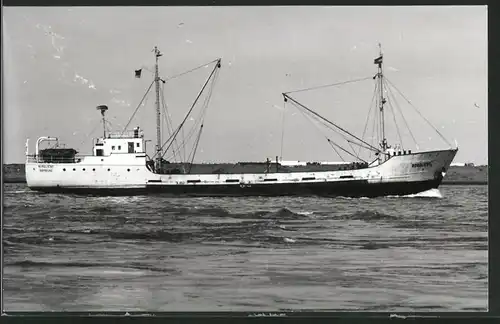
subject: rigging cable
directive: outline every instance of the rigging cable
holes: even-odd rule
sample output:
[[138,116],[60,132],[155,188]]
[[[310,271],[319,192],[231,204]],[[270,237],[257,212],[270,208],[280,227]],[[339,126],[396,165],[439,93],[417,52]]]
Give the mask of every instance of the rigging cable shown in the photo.
[[354,141],[347,140],[348,142],[360,147],[360,148],[364,148],[368,150],[370,149],[368,147],[358,143],[352,142]]
[[[220,60],[219,58],[217,65],[215,66],[207,80],[198,94],[198,95],[191,106],[191,107],[181,123],[177,129],[174,134],[172,134],[174,139],[184,125],[187,119],[193,110],[198,100],[215,73],[220,67]],[[165,146],[172,137],[172,136],[162,145],[162,149],[164,145]],[[170,143],[165,151],[166,153],[172,144],[173,143]]]
[[398,110],[409,132],[414,142],[417,149],[418,151],[419,147],[418,144],[405,117],[404,116],[404,115],[401,108],[400,108],[398,103],[390,87],[387,87],[389,96],[393,99],[391,100],[394,101],[396,109]]
[[[327,128],[331,130],[341,136],[348,144],[353,152],[354,153],[351,153],[344,149],[343,147],[327,138],[330,144],[330,142],[334,144],[338,147],[347,152],[352,156],[357,158],[358,159],[363,160],[359,158],[359,154],[357,154],[351,144],[352,143],[357,145],[361,145],[359,144],[349,140],[345,135],[341,133],[330,125],[320,118],[322,116],[316,116],[313,112],[309,111],[306,110],[305,113],[309,113],[309,118],[313,118],[318,122]],[[304,116],[306,116],[302,110],[298,109]],[[291,103],[294,104],[297,108],[299,107],[295,103]],[[369,149],[368,146],[367,149]]]
[[97,124],[96,122],[96,124],[92,130],[88,134],[81,143],[80,145],[81,145],[82,147],[85,142],[95,131],[102,123],[102,119],[101,118]]
[[[170,117],[167,104],[165,100],[164,91],[165,83],[163,83],[163,85],[161,89],[162,103],[163,108],[164,112],[164,117],[167,128],[170,136],[174,130]],[[172,150],[174,154],[173,158],[175,162],[176,160],[175,148],[173,146]],[[177,143],[177,139],[174,139],[176,145],[179,147],[179,144]]]
[[[186,121],[192,111],[198,100],[201,95],[206,87],[208,83],[214,74],[216,70],[216,69],[220,67],[220,59],[218,63],[216,66],[215,66],[210,75],[203,86],[188,112],[179,126],[173,135],[173,138],[176,138],[177,135]],[[165,151],[164,151],[163,155],[167,152],[170,147],[171,147],[172,143],[170,143]],[[172,135],[162,146],[162,148],[167,144],[172,137]]]
[[330,84],[314,87],[286,92],[283,94],[288,94],[302,92],[320,89],[323,88],[331,87],[345,84],[358,82],[374,78],[371,76],[369,77],[357,79],[341,82]]
[[[345,162],[345,160],[342,156],[337,150],[336,148],[338,148],[355,158],[364,162],[366,162],[354,153],[354,154],[350,152],[346,149],[340,145],[336,143],[326,136],[321,130],[314,122],[312,118],[314,117],[318,118],[317,117],[313,115],[309,116],[305,114],[305,112],[299,109],[298,109],[300,113],[310,121],[320,132],[327,140],[330,145],[341,159]],[[343,136],[343,135],[337,132],[339,135]],[[348,141],[345,137],[343,138],[347,141]],[[322,121],[320,120],[316,120],[320,122]],[[335,131],[337,130],[332,129]]]
[[[353,137],[357,140],[369,146],[371,146],[369,144],[360,139],[356,136],[347,131],[341,127],[337,125],[320,115],[297,101],[291,97],[285,94],[283,94],[286,98],[297,104],[301,107],[307,110],[318,117],[327,122],[338,129],[349,135]],[[374,147],[372,147],[373,150],[380,151],[380,150]]]
[[[344,158],[341,155],[337,150],[335,147],[336,146],[340,148],[345,151],[347,151],[341,147],[341,146],[335,143],[328,138],[318,126],[319,125],[315,124],[311,118],[311,116],[307,116],[303,110],[297,109],[305,118],[311,122],[314,127],[323,135],[333,149],[341,159],[341,160],[345,162]],[[347,152],[347,153],[351,154],[348,152]]]
[[[370,114],[372,110],[373,106],[373,101],[375,100],[376,96],[377,89],[378,87],[378,83],[376,83],[375,86],[372,98],[370,102],[370,108],[368,113],[367,116],[363,133],[361,137],[363,140],[367,129],[369,120],[370,118]],[[361,149],[361,145],[360,148],[358,151],[358,156],[359,154]]]
[[[178,134],[179,132],[185,123],[190,114],[194,108],[199,99],[201,95],[205,89],[208,83],[214,74],[216,70],[220,65],[220,61],[219,64],[216,65],[212,71],[209,77],[200,91],[198,95],[192,105],[190,109],[186,115],[184,119],[181,123],[179,127],[174,135],[174,139]],[[166,152],[168,150],[172,144],[171,142],[167,148]]]
[[[378,127],[377,129],[378,122],[377,124],[378,116],[377,109],[374,109],[373,112],[374,116],[373,118],[372,129],[370,145],[374,145],[373,143],[376,139],[378,142]],[[375,104],[377,107],[377,103]],[[371,153],[370,156],[372,156]],[[377,101],[377,99],[375,100]]]
[[283,146],[284,142],[285,124],[285,113],[286,103],[285,100],[283,104],[282,121],[282,129],[281,140],[280,157],[281,161],[283,158]]
[[180,154],[181,150],[187,145],[189,140],[191,139],[195,132],[198,128],[198,124],[203,123],[204,113],[203,108],[195,120],[195,122],[191,128],[190,129],[187,135],[179,145],[174,153]]
[[218,61],[222,59],[219,59],[221,58],[214,60],[208,63],[204,64],[192,69],[182,73],[175,75],[171,77],[168,77],[166,81],[174,79],[184,75],[195,71],[196,70],[200,69]]
[[188,173],[190,173],[192,168],[194,159],[196,154],[197,149],[201,136],[201,135],[203,128],[204,125],[202,123],[199,131],[198,134],[195,144],[195,145],[192,156],[190,161],[190,165],[188,171]]
[[[332,126],[311,112],[306,110],[305,113],[310,115],[308,116],[321,124],[325,127],[339,135],[346,141],[348,141],[347,137],[343,134],[334,128],[332,128]],[[301,111],[302,113],[302,110],[298,110]],[[297,105],[296,107],[298,107]]]
[[[205,99],[204,105],[199,114],[199,119],[196,119],[195,123],[194,124],[190,130],[187,136],[178,148],[178,152],[179,151],[187,146],[188,142],[194,134],[195,131],[200,123],[203,125],[204,119],[208,106],[209,96],[210,98],[213,92],[215,80],[215,76],[213,79],[212,77],[212,85],[211,83],[209,93]],[[193,152],[192,150],[188,157],[190,157]]]
[[190,167],[188,173],[190,173],[195,156],[197,152],[197,150],[201,137],[202,132],[204,125],[204,120],[207,109],[213,93],[213,89],[215,88],[215,82],[216,82],[219,70],[217,70],[214,78],[212,78],[211,84],[209,88],[207,97],[205,99],[202,110],[203,111],[201,120],[202,122],[197,138],[195,142],[195,146],[190,154],[190,157],[192,153],[192,155],[190,163]]
[[390,85],[407,101],[417,112],[436,132],[451,148],[452,146],[446,139],[439,131],[439,130],[432,125],[420,112],[411,102],[411,101],[406,98],[401,92],[391,81],[386,78]]
[[139,104],[132,115],[128,122],[124,128],[121,134],[122,136],[130,124],[134,117],[137,112],[141,106],[142,103],[148,94],[151,88],[155,81],[152,81],[152,82],[148,88],[146,92],[141,100]]
[[[391,110],[393,118],[393,120],[395,124],[398,136],[401,143],[401,147],[404,151],[404,146],[403,142],[398,125],[396,119],[395,109],[394,109],[390,100],[388,100],[388,105]],[[385,81],[384,79],[383,82]],[[387,92],[388,94],[388,91]]]

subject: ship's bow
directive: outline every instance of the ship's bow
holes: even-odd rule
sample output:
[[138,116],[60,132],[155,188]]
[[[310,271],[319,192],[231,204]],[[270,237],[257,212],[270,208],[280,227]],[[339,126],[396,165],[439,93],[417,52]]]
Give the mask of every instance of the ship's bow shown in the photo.
[[438,188],[457,153],[459,149],[450,149],[446,150],[439,150],[397,155],[392,157],[378,168],[375,174],[376,177],[380,173],[380,178],[374,178],[373,183],[379,183],[387,194],[396,194],[401,195],[417,193],[431,189]]
[[435,162],[434,169],[434,178],[435,178],[437,182],[437,186],[436,187],[441,183],[446,174],[446,173],[450,166],[458,151],[458,149],[449,149],[451,150],[447,150],[439,151],[436,153],[438,154],[434,162]]

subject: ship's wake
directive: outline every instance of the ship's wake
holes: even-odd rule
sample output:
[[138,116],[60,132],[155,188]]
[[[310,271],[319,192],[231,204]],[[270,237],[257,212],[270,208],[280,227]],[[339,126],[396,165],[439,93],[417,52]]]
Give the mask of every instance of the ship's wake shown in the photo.
[[395,197],[414,198],[432,198],[441,199],[444,197],[443,196],[439,189],[431,189],[426,191],[425,191],[415,194],[400,196],[392,196],[390,197]]
[[348,200],[359,199],[361,200],[366,199],[370,199],[391,198],[411,198],[440,199],[444,198],[442,194],[439,190],[440,189],[429,189],[431,190],[424,191],[416,194],[402,195],[390,195],[382,197],[377,197],[373,198],[367,197],[361,197],[357,198],[341,196],[337,197],[338,198]]

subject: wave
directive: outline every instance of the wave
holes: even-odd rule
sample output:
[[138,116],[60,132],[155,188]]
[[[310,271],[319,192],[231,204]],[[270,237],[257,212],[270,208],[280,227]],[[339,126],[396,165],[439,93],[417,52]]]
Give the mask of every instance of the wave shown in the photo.
[[224,217],[222,218],[229,217],[237,219],[277,219],[275,220],[284,219],[282,220],[291,219],[302,219],[313,214],[313,212],[295,212],[287,208],[281,208],[277,210],[261,210],[242,213],[236,212],[232,212],[222,207],[214,206],[203,207],[197,206],[195,207],[165,207],[158,210],[158,214],[173,214],[185,216],[197,216],[201,215],[205,216]]
[[113,212],[113,208],[112,208],[108,206],[93,206],[89,208],[88,207],[88,212],[93,212],[101,214],[108,214]]
[[391,245],[389,244],[380,243],[369,241],[367,242],[361,241],[361,249],[370,250],[386,249],[391,247]]
[[130,240],[153,241],[162,241],[174,243],[189,241],[193,238],[195,238],[194,233],[180,232],[172,232],[165,230],[157,230],[134,232],[124,232],[116,231],[96,230],[88,229],[85,231],[89,234],[95,234],[104,235],[114,240]]
[[277,211],[269,213],[266,215],[270,218],[279,219],[303,219],[305,215],[306,216],[311,215],[306,212],[294,212],[289,209],[286,208],[282,208]]
[[186,207],[171,206],[167,207],[164,207],[157,209],[157,213],[161,215],[165,215],[172,214],[186,216],[197,216],[202,215],[220,217],[225,217],[230,215],[230,212],[224,208],[216,206],[201,207],[197,206],[193,207]]
[[464,206],[465,205],[451,203],[449,204],[444,204],[439,206],[439,207],[446,208],[463,208]]
[[75,262],[47,262],[41,261],[21,260],[23,261],[5,262],[4,265],[7,266],[32,267],[43,268],[52,268],[56,267],[73,268],[113,268],[130,269],[151,271],[160,272],[167,272],[172,273],[177,271],[173,269],[168,269],[139,264],[137,263],[118,264],[108,263]]
[[375,211],[365,210],[367,211],[357,211],[351,214],[347,214],[342,217],[344,219],[356,220],[371,221],[382,221],[387,220],[391,221],[399,219],[398,218],[398,217],[390,215]]
[[312,214],[312,212],[295,212],[287,208],[282,208],[273,211],[267,210],[261,210],[243,213],[231,212],[227,209],[216,206],[203,207],[197,206],[195,207],[167,207],[163,208],[158,211],[161,214],[172,214],[172,213],[185,216],[195,216],[200,215],[220,217],[228,217],[240,219],[300,219]]

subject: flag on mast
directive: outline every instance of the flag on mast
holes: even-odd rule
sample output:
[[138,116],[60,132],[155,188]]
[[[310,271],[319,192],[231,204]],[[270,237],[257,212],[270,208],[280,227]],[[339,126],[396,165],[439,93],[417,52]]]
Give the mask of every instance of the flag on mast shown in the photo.
[[374,59],[374,64],[382,64],[383,56],[379,56],[378,58]]

